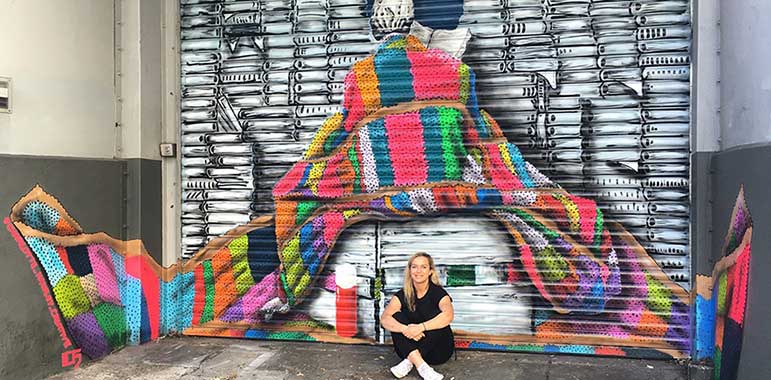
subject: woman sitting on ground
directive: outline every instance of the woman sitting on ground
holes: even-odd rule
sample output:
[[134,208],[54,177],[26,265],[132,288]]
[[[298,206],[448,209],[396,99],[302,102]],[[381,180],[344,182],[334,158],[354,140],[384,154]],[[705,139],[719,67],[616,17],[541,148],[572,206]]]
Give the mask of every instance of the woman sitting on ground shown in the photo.
[[454,315],[451,297],[447,293],[440,285],[434,262],[431,256],[423,252],[418,252],[411,256],[405,269],[403,288],[394,295],[386,307],[380,319],[382,326],[391,332],[396,353],[403,361],[390,369],[394,376],[401,378],[407,375],[415,365],[424,380],[441,380],[443,376],[435,371],[430,365],[438,365],[446,362],[454,352],[454,343],[452,331],[450,327]]

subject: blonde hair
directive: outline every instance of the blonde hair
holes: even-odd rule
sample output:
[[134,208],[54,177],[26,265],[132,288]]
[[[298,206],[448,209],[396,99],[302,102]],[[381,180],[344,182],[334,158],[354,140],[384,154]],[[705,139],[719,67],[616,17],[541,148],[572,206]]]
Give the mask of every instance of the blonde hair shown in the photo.
[[410,273],[410,268],[416,258],[423,257],[428,260],[431,272],[430,279],[435,285],[439,285],[439,280],[433,258],[425,252],[415,252],[409,259],[404,271],[404,277],[403,288],[404,298],[408,308],[411,312],[415,310],[416,298],[416,292]]

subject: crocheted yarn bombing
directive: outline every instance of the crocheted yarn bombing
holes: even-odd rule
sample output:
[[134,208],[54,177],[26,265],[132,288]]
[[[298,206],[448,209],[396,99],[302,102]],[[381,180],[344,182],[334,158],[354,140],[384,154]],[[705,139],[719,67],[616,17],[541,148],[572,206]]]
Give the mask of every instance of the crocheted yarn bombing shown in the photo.
[[[538,336],[562,339],[568,336],[598,334],[649,342],[663,340],[682,350],[688,347],[688,295],[665,276],[634,239],[619,226],[606,224],[594,201],[571,195],[557,186],[524,159],[515,145],[506,142],[493,118],[477,107],[473,73],[464,63],[438,50],[426,49],[412,37],[388,37],[374,55],[356,63],[347,77],[343,112],[332,117],[311,144],[304,159],[294,165],[273,190],[276,207],[276,233],[281,263],[281,286],[290,306],[302,301],[344,228],[366,218],[396,220],[463,212],[483,213],[502,222],[518,245],[519,258],[531,282],[555,311],[535,329]],[[615,311],[576,324],[577,316],[604,313],[607,309]]]

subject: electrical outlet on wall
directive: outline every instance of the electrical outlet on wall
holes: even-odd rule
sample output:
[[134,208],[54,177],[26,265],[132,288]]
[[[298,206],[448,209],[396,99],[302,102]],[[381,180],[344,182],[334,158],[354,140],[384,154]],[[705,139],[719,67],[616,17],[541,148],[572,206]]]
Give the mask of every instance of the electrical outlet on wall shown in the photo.
[[161,143],[160,146],[160,153],[161,157],[175,157],[176,155],[176,144],[172,143]]

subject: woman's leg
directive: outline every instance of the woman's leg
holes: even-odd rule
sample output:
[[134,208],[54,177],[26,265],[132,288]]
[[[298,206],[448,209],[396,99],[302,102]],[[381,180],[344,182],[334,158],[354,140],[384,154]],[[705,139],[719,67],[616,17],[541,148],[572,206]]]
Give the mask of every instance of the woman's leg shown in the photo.
[[[402,334],[398,333],[391,333],[396,353],[401,358],[410,360],[417,368],[425,362],[431,365],[441,364],[446,362],[451,357],[454,350],[454,343],[452,335],[449,330],[441,329],[443,330],[433,330],[424,332],[424,337],[418,341],[407,338]],[[408,324],[411,322],[400,312],[393,315],[394,319],[403,324]]]
[[[412,352],[417,352],[418,346],[418,342],[415,341],[406,337],[400,333],[392,332],[391,335],[396,353],[401,359],[409,359],[414,365],[414,361],[409,357]],[[406,325],[410,323],[406,316],[399,312],[394,314],[393,313],[393,318],[399,322]]]
[[437,330],[427,331],[425,336],[418,344],[418,349],[421,353],[422,359],[430,365],[435,365],[442,364],[448,361],[454,352],[454,341],[450,330],[441,329],[443,330]]

